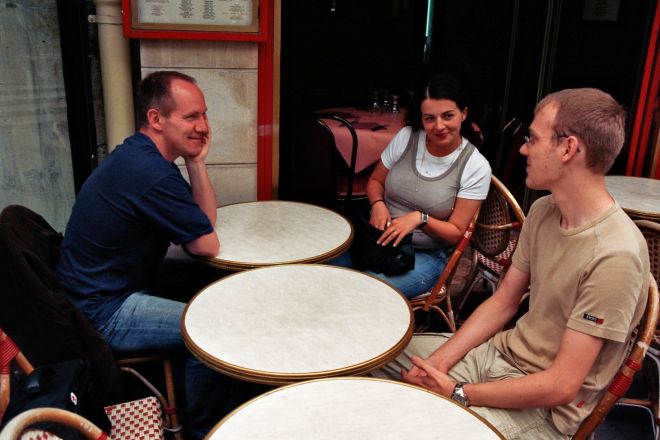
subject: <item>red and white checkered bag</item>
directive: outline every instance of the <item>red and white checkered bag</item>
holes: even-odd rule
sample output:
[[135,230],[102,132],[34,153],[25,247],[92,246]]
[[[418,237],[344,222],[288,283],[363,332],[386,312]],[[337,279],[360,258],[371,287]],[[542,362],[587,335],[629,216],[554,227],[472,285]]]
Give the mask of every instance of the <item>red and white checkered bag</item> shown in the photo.
[[164,432],[162,420],[162,411],[160,403],[157,398],[153,396],[133,401],[122,403],[106,407],[105,411],[109,418],[112,426],[112,431],[109,438],[112,440],[125,440],[129,439],[142,440],[164,440]]
[[[164,440],[164,430],[162,420],[162,413],[160,401],[155,397],[151,396],[146,398],[141,399],[109,406],[104,409],[110,420],[112,428],[112,432],[108,439],[113,440]],[[61,438],[48,432],[33,429],[25,432],[21,435],[20,440],[61,440]]]
[[[161,405],[158,399],[154,396],[133,401],[122,403],[106,407],[105,411],[110,420],[112,428],[112,433],[108,438],[112,440],[164,440],[164,431],[162,421],[162,416]],[[61,438],[48,432],[33,429],[25,432],[21,435],[20,440],[61,440]]]

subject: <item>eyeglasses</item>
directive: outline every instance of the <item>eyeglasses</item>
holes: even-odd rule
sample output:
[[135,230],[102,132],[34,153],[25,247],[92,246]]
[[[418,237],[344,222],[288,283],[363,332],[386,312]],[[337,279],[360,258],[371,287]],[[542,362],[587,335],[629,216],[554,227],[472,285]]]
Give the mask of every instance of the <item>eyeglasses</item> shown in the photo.
[[568,135],[563,135],[543,136],[544,137],[534,135],[532,134],[528,134],[530,135],[525,135],[524,138],[525,143],[529,144],[530,145],[534,145],[538,140],[543,139],[560,139],[566,137],[568,137]]
[[[534,145],[538,140],[543,139],[559,139],[569,137],[569,135],[565,134],[561,135],[545,136],[543,137],[537,136],[533,134],[528,134],[523,137],[524,140],[526,144],[530,145]],[[578,154],[581,151],[578,145],[577,150]]]

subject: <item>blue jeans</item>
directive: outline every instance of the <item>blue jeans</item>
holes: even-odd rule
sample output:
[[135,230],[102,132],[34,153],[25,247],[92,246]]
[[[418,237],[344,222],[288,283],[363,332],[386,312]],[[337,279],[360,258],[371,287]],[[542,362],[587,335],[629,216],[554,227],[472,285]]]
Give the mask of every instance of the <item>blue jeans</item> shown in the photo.
[[[413,269],[402,274],[389,276],[367,270],[363,271],[388,283],[402,292],[408,299],[430,291],[439,279],[447,264],[448,258],[448,250],[444,248],[433,250],[415,250],[415,265]],[[353,259],[348,251],[329,261],[328,264],[350,268],[354,267]]]
[[129,296],[112,316],[99,330],[114,351],[123,353],[168,352],[181,359],[183,366],[183,377],[176,377],[175,381],[183,388],[184,394],[182,419],[188,436],[201,439],[228,412],[240,404],[249,397],[240,391],[246,391],[249,384],[222,375],[208,368],[188,352],[182,338],[181,321],[185,303],[165,299],[150,295],[144,292],[135,292]]

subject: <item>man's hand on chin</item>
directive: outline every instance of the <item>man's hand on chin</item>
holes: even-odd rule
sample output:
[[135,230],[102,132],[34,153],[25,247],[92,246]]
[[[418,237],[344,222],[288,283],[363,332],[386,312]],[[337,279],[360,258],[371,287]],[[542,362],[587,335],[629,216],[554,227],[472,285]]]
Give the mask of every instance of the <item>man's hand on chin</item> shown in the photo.
[[210,150],[211,144],[211,131],[205,134],[201,134],[202,138],[202,148],[198,154],[186,156],[182,156],[186,164],[200,163],[204,163],[207,156]]

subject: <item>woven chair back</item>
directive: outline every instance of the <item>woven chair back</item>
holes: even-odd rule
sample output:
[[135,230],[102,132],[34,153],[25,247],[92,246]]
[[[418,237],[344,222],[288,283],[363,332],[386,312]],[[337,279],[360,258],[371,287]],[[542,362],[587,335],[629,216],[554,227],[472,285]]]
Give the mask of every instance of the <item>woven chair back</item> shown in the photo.
[[491,185],[487,198],[482,205],[473,238],[473,244],[477,250],[488,257],[492,258],[503,252],[507,247],[511,238],[511,228],[497,228],[494,226],[510,224],[511,220],[510,211],[507,201],[494,185]]
[[635,224],[639,227],[646,240],[648,248],[650,262],[651,272],[655,279],[656,283],[660,283],[660,224],[646,220],[635,220]]

